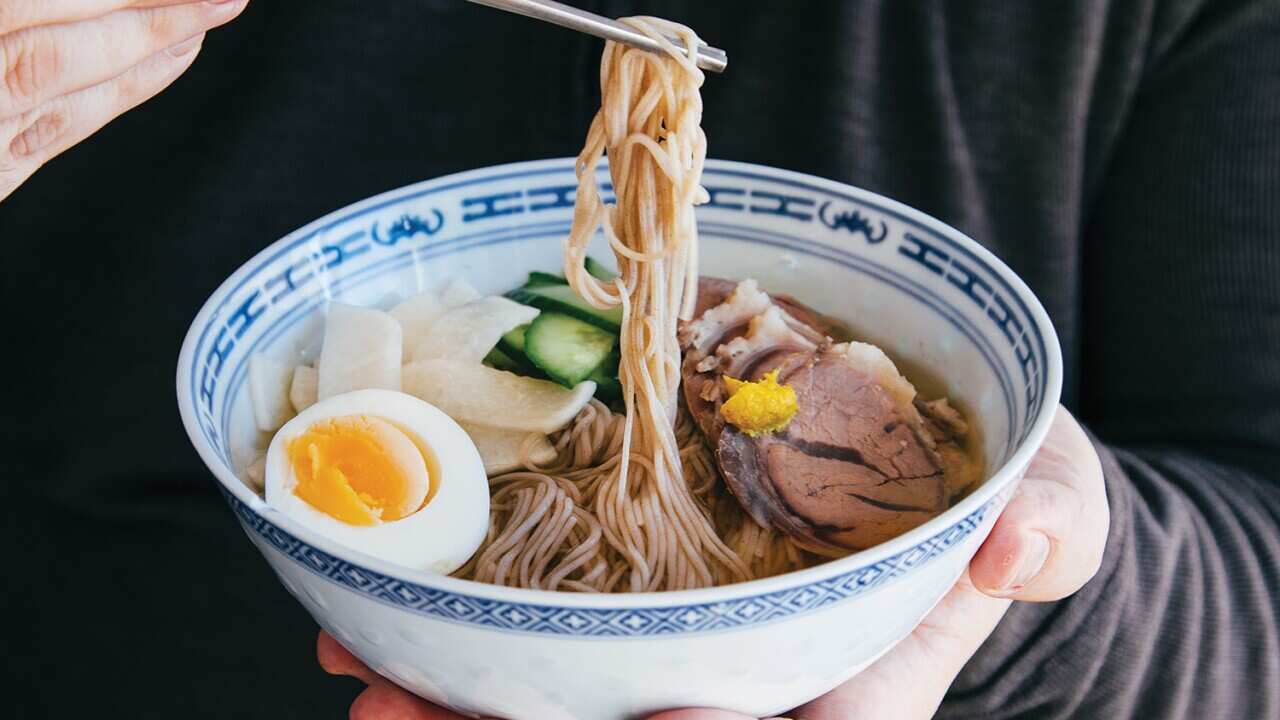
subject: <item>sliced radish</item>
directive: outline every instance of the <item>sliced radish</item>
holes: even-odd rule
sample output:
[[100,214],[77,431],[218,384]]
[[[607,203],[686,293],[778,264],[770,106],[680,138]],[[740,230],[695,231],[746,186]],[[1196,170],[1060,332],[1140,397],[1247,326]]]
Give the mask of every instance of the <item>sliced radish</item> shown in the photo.
[[551,433],[567,425],[589,401],[595,392],[596,382],[585,381],[570,389],[549,381],[525,377],[487,367],[478,363],[444,359],[415,361],[403,368],[403,390],[433,404],[457,421],[506,429]]
[[399,390],[402,349],[402,330],[399,322],[385,311],[331,302],[326,319],[324,341],[318,364],[318,399],[323,400],[332,396],[356,390],[371,389]]
[[318,371],[310,366],[302,365],[294,368],[292,382],[289,391],[289,400],[296,412],[301,412],[318,401]]
[[265,467],[266,455],[260,455],[247,466],[245,470],[245,478],[249,486],[256,491],[261,493],[265,487]]
[[447,308],[457,307],[479,299],[483,296],[463,277],[453,277],[439,290],[440,299]]
[[535,438],[530,449],[529,459],[538,464],[548,463],[556,457],[556,451],[545,434],[462,423],[462,427],[472,439],[483,461],[486,473],[490,476],[523,468],[520,453],[523,443],[533,434]]
[[412,352],[429,334],[432,324],[448,310],[435,290],[428,290],[414,295],[400,303],[390,310],[390,315],[400,322],[403,335],[403,343],[402,362],[409,362]]
[[449,359],[479,363],[498,342],[502,335],[517,327],[531,322],[539,313],[537,309],[496,295],[479,299],[448,311],[433,323],[428,333],[413,349],[412,360]]
[[293,369],[290,366],[256,352],[248,360],[248,383],[255,422],[258,429],[265,432],[274,432],[292,417],[294,413],[289,400],[289,391]]

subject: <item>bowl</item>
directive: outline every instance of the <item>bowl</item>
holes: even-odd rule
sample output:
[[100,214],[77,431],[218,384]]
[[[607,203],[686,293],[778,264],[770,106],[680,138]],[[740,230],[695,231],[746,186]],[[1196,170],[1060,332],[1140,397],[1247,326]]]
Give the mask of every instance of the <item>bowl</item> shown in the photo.
[[373,197],[328,215],[270,245],[227,279],[199,310],[182,347],[177,370],[178,401],[186,430],[247,534],[288,590],[324,628],[380,674],[423,697],[466,714],[523,720],[624,720],[675,707],[710,706],[770,717],[826,692],[860,671],[909,633],[951,587],[989,531],[1047,432],[1060,392],[1062,365],[1056,334],[1041,304],[1013,272],[973,240],[920,212],[862,189],[785,170],[726,161],[708,161],[703,179],[712,200],[698,209],[702,270],[725,277],[757,277],[766,289],[786,292],[843,321],[890,353],[945,381],[942,389],[977,421],[988,470],[985,482],[947,512],[890,542],[804,571],[711,589],[602,596],[505,588],[405,569],[346,548],[295,523],[264,503],[239,477],[262,438],[254,428],[246,388],[246,360],[255,352],[293,360],[314,353],[327,300],[374,306],[459,274],[488,294],[515,287],[531,269],[555,270],[571,219],[576,181],[571,157],[493,167],[430,180]]

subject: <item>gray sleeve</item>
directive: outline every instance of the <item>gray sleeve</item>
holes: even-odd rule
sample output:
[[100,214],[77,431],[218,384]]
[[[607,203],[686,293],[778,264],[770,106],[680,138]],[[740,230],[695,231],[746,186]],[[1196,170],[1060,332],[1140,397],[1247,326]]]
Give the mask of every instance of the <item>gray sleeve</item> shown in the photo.
[[1280,719],[1280,350],[1280,3],[1273,1],[1208,0],[1169,33],[1152,40],[1140,88],[1095,195],[1081,262],[1083,352],[1079,368],[1079,414],[1106,443],[1095,440],[1104,465],[1113,523],[1102,570],[1079,594],[1055,604],[1016,604],[957,680],[939,715],[944,718]]
[[1278,718],[1280,713],[1280,495],[1274,479],[1258,472],[1269,464],[1266,457],[1241,456],[1225,463],[1170,448],[1110,449],[1099,444],[1113,516],[1104,567],[1080,593],[1058,603],[1015,603],[999,627],[961,674],[938,715],[942,718]]

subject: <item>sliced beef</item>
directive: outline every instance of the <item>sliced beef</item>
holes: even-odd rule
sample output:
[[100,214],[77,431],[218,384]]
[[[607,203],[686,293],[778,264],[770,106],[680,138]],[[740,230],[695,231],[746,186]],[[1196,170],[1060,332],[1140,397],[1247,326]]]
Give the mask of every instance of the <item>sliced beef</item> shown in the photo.
[[737,377],[754,377],[744,372],[755,370],[768,361],[768,371],[788,353],[802,350],[811,351],[829,342],[819,316],[793,300],[787,299],[807,319],[802,322],[776,303],[774,297],[760,291],[754,280],[748,279],[736,284],[726,280],[705,277],[700,279],[698,300],[693,320],[681,324],[679,335],[684,355],[682,363],[683,387],[686,404],[703,432],[713,444],[723,424],[718,412],[723,388],[721,378],[725,373]]
[[[782,443],[773,444],[762,458],[759,443],[731,427],[722,434],[716,455],[724,477],[738,479],[729,485],[744,507],[758,524],[785,532],[807,549],[822,555],[840,556],[852,549],[869,547],[914,528],[933,515],[905,503],[896,503],[877,492],[880,481],[871,479],[866,468],[795,451]],[[782,469],[790,479],[787,483],[741,482],[745,478],[766,478]]]
[[[968,428],[961,416],[947,402],[917,403],[915,389],[877,347],[861,343],[834,344],[823,332],[820,315],[792,300],[783,303],[760,292],[751,280],[726,290],[724,281],[703,281],[696,317],[682,330],[684,383],[687,404],[713,447],[726,484],[757,524],[779,528],[813,551],[830,555],[870,547],[919,525],[948,506],[977,476],[962,446]],[[752,438],[725,423],[718,412],[723,400],[723,374],[755,380],[776,369],[780,380],[796,391],[800,409],[784,430]]]
[[981,478],[982,465],[966,448],[966,444],[976,441],[969,434],[969,425],[958,410],[953,407],[945,397],[931,401],[917,400],[915,404],[924,420],[925,425],[936,442],[936,449],[941,459],[944,470],[944,477],[949,504],[953,504],[969,492]]
[[931,401],[915,400],[915,406],[925,420],[935,440],[946,440],[965,437],[968,432],[968,424],[958,410],[951,406],[946,397]]
[[[700,318],[707,309],[724,303],[739,284],[735,281],[719,278],[703,276],[699,278],[698,297],[693,318]],[[814,311],[787,294],[771,293],[767,297],[797,320],[824,336],[831,334],[832,328],[831,323]]]
[[948,506],[942,461],[924,430],[910,398],[906,402],[875,379],[882,368],[866,361],[866,351],[850,353],[847,346],[839,345],[809,355],[808,362],[780,373],[780,380],[796,389],[800,410],[782,432],[749,438],[730,426],[723,430],[715,448],[726,483],[738,498],[752,498],[755,506],[746,508],[756,521],[784,529],[809,547],[825,553],[870,547],[923,522]]
[[[722,296],[717,292],[704,290],[709,281],[704,279],[699,282],[699,297],[694,318],[680,327],[679,340],[686,349],[685,357],[712,355],[719,346],[747,332],[751,320],[773,305],[772,299],[751,280],[741,282],[731,292]],[[705,298],[709,303],[712,297],[721,301],[707,307],[702,306]]]
[[763,367],[768,371],[777,365],[781,356],[815,351],[822,344],[826,344],[826,338],[815,338],[798,333],[788,325],[784,312],[777,305],[772,305],[750,320],[746,333],[720,345],[715,351],[715,368],[719,373],[742,379],[758,377],[757,370]]

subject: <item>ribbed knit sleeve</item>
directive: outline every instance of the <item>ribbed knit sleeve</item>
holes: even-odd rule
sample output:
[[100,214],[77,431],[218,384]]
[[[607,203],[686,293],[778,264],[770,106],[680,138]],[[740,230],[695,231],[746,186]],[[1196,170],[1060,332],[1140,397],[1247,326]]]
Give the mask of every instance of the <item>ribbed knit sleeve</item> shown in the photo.
[[1210,3],[1165,37],[1153,37],[1142,81],[1086,219],[1082,258],[1082,410],[1099,436],[1113,519],[1103,570],[1082,592],[1060,603],[1016,605],[955,683],[940,718],[1280,718],[1280,3]]
[[1079,593],[1066,601],[1045,604],[1015,603],[1000,626],[958,678],[940,712],[939,718],[1062,718],[1259,719],[1280,717],[1280,615],[1276,595],[1280,582],[1280,492],[1272,480],[1241,465],[1213,461],[1179,449],[1160,447],[1113,451],[1099,445],[1113,518],[1103,571]]

